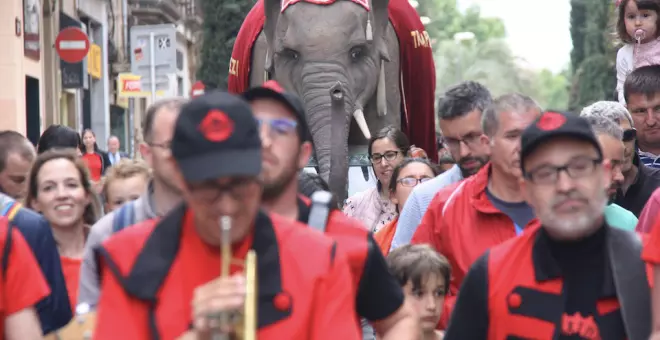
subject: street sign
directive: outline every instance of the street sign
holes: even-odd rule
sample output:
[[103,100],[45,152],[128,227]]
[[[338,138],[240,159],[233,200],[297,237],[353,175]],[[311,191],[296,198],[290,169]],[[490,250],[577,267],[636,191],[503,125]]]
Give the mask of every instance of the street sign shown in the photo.
[[[119,73],[117,79],[117,98],[144,98],[149,96],[151,94],[147,91],[144,91],[141,80],[141,76],[129,73]],[[160,97],[164,95],[164,91],[160,90],[162,91],[157,91],[156,95]]]
[[176,35],[177,31],[173,24],[162,24],[160,25],[148,25],[132,26],[130,29],[131,63],[131,73],[141,77],[142,90],[153,93],[155,98],[155,94],[161,91],[169,93],[170,87],[169,74],[173,74],[177,73],[176,62],[176,49],[177,44]]
[[191,95],[190,93],[191,98],[199,97],[205,93],[205,86],[203,82],[201,81],[197,81],[192,85],[191,90]]
[[90,42],[86,33],[79,28],[75,27],[68,27],[61,30],[58,35],[55,42],[56,51],[62,60],[69,63],[80,63],[87,55],[90,48]]

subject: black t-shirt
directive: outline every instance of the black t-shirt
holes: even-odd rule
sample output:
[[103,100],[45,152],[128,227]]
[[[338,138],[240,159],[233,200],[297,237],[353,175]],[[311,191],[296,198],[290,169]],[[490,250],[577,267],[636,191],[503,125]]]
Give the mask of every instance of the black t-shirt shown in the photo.
[[635,214],[638,218],[652,193],[660,186],[660,169],[651,168],[643,165],[638,165],[639,169],[637,177],[632,185],[628,189],[624,194],[620,189],[617,193],[614,203]]
[[598,314],[596,310],[597,301],[601,295],[605,268],[605,228],[601,228],[597,233],[583,240],[575,242],[557,242],[547,237],[547,242],[551,255],[555,260],[561,270],[564,282],[565,309],[561,320],[575,320],[567,322],[562,322],[562,328],[559,332],[559,339],[570,340],[592,339],[582,336],[588,334],[599,334],[598,326],[583,321]]
[[[326,233],[335,239],[341,250],[343,242],[365,242],[367,254],[364,260],[362,273],[357,291],[356,302],[356,310],[359,316],[363,317],[370,321],[376,321],[384,319],[396,312],[404,303],[404,295],[400,285],[394,276],[390,274],[385,258],[370,232],[365,231],[363,241],[343,236],[342,228],[362,228],[361,226],[341,225],[332,225],[335,221],[329,217]],[[298,199],[299,215],[298,221],[306,224],[309,217],[310,209],[302,200]],[[348,253],[348,260],[352,262],[362,258],[361,254]],[[356,235],[352,231],[347,235]]]
[[496,208],[509,217],[520,229],[524,229],[527,224],[536,216],[532,208],[525,201],[519,202],[510,202],[504,201],[498,198],[487,188],[486,193],[489,200],[493,205]]

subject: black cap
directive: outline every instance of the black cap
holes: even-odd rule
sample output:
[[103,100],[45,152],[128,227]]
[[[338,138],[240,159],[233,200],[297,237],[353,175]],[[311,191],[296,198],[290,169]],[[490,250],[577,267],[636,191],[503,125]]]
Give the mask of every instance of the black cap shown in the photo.
[[599,142],[588,121],[582,117],[571,113],[567,113],[552,111],[546,111],[532,124],[525,129],[521,137],[521,167],[523,167],[525,158],[534,151],[537,147],[551,139],[559,137],[567,137],[586,141],[592,144],[597,150],[600,157],[602,158],[602,151]]
[[275,80],[270,80],[257,87],[254,87],[243,93],[243,97],[250,102],[259,99],[272,99],[279,102],[287,107],[295,115],[298,125],[297,127],[300,138],[303,142],[312,141],[312,137],[307,124],[304,105],[296,95],[286,92]]
[[239,97],[225,92],[217,91],[210,91],[201,96],[194,98],[184,105],[177,120],[171,146],[172,153],[175,160],[182,172],[185,180],[193,182],[232,176],[258,176],[261,171],[261,144],[258,127],[248,103]]

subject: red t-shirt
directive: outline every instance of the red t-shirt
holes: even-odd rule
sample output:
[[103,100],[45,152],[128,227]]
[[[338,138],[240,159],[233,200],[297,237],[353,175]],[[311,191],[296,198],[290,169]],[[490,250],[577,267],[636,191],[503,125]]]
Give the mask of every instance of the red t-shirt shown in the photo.
[[102,161],[101,156],[96,153],[85,153],[82,158],[86,164],[88,169],[90,173],[90,176],[93,181],[98,181],[101,179],[102,171]]
[[79,285],[80,274],[80,270],[82,259],[77,259],[61,256],[60,256],[62,271],[64,276],[68,294],[72,311],[74,311],[77,304],[78,289]]
[[[267,300],[273,301],[275,308],[284,300],[290,302],[289,315],[258,328],[258,339],[263,340],[275,339],[302,340],[360,339],[360,334],[353,310],[355,296],[349,266],[343,254],[335,251],[334,243],[322,235],[299,225],[271,215],[263,215],[269,220],[268,225],[255,225],[254,248],[260,247],[268,249],[267,257],[257,254],[259,263],[267,263],[268,269],[276,268],[272,261],[279,258],[279,273],[283,295],[279,293],[274,296],[259,296],[259,305]],[[102,249],[117,267],[122,276],[129,277],[138,256],[152,255],[159,258],[166,258],[173,250],[164,250],[162,244],[149,241],[179,228],[181,233],[178,249],[164,280],[158,289],[155,308],[156,326],[161,339],[175,339],[188,330],[191,323],[192,296],[195,288],[217,278],[220,273],[221,257],[218,249],[209,246],[200,239],[193,224],[191,213],[177,212],[180,208],[159,221],[147,221],[117,233],[103,243]],[[98,323],[93,337],[98,340],[133,339],[131,340],[152,339],[149,317],[149,303],[130,296],[109,268],[106,261],[102,261],[102,286],[98,310]],[[248,240],[235,247],[235,256],[244,257],[250,244]],[[267,228],[274,232],[274,239],[263,239],[257,230]],[[259,277],[259,285],[272,284],[263,277]],[[241,270],[240,266],[232,268],[232,273]],[[277,244],[272,246],[269,240],[276,240]],[[179,213],[182,219],[171,217]]]
[[654,223],[650,227],[650,234],[646,234],[648,238],[648,242],[644,244],[644,246],[642,254],[642,258],[644,261],[653,265],[660,265],[660,219],[656,219]]
[[[9,316],[28,308],[32,307],[50,294],[50,289],[42,274],[35,258],[25,240],[19,231],[12,229],[12,243],[6,271],[3,273],[0,269],[0,313],[2,320],[0,323],[0,334],[4,335],[4,320]],[[4,249],[7,236],[7,219],[3,217],[0,220],[0,249]]]

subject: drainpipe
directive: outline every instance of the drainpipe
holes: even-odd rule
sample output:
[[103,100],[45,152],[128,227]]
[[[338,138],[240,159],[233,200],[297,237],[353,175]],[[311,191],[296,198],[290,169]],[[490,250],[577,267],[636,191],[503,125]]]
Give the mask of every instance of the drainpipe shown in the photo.
[[130,55],[129,45],[128,26],[128,10],[129,12],[128,4],[128,0],[122,0],[122,11],[123,33],[124,55],[124,56],[127,61]]
[[[134,116],[134,112],[135,106],[133,98],[130,98],[128,108],[126,112],[126,120],[128,127],[127,129],[128,133],[128,144],[129,146],[127,150],[131,157],[135,157],[136,152],[135,147],[137,145],[136,140]],[[130,42],[128,23],[128,13],[129,11],[128,0],[122,0],[122,13],[124,58],[124,62],[130,63],[130,55],[129,40]]]

